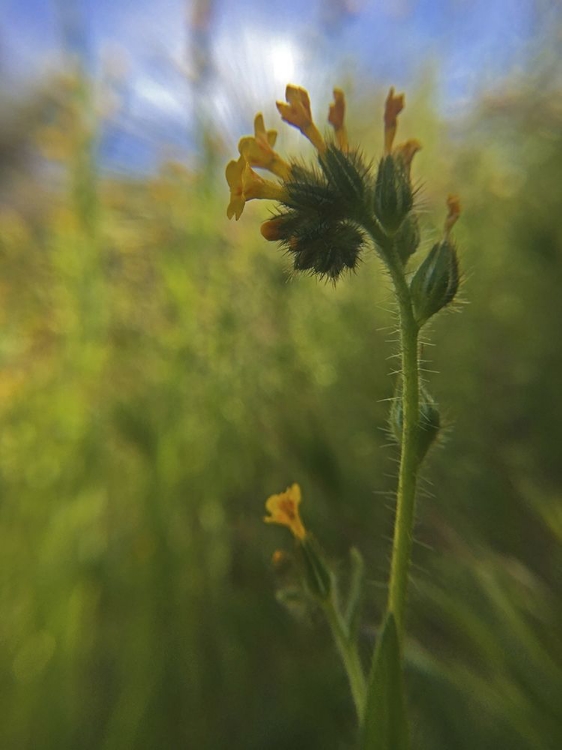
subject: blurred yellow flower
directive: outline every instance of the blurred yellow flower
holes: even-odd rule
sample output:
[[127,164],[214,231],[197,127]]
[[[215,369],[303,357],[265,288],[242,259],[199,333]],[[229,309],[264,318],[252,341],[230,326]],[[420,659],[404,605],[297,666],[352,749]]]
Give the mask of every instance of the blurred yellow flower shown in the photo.
[[283,120],[300,130],[311,142],[320,153],[324,153],[326,149],[326,145],[322,136],[313,122],[311,111],[309,93],[303,88],[290,84],[286,88],[285,96],[286,102],[277,102],[276,106]]
[[344,123],[345,111],[345,99],[343,91],[337,88],[333,90],[334,102],[330,105],[329,110],[328,122],[333,126],[339,148],[343,151],[348,151],[348,146],[347,135]]
[[243,174],[247,163],[242,155],[237,161],[231,160],[227,165],[225,174],[230,190],[230,202],[227,208],[227,216],[230,220],[234,215],[237,221],[243,212],[245,201],[243,189]]
[[282,493],[270,496],[266,502],[266,509],[270,515],[263,518],[266,523],[274,523],[287,526],[298,540],[302,541],[306,537],[306,532],[299,514],[299,505],[301,501],[301,490],[299,485],[295,483]]
[[448,214],[445,221],[444,232],[445,236],[448,240],[452,228],[460,216],[461,208],[460,198],[456,195],[449,194],[446,202],[448,209]]
[[252,167],[259,167],[267,169],[281,178],[281,179],[286,180],[290,177],[291,171],[290,165],[285,162],[273,148],[277,138],[277,131],[273,130],[266,130],[264,122],[263,116],[260,112],[255,118],[254,123],[254,127],[255,135],[243,137],[239,142],[238,148],[240,153]]

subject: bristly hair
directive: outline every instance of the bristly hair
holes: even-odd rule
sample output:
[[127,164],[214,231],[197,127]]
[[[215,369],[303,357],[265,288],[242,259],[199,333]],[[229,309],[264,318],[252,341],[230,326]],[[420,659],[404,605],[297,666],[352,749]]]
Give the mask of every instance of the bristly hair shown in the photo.
[[345,271],[355,269],[361,253],[366,247],[366,233],[358,226],[372,199],[372,180],[361,156],[356,152],[344,153],[331,144],[319,159],[320,169],[295,163],[291,164],[291,178],[285,182],[287,196],[274,216],[276,237],[282,246],[293,258],[294,271],[305,271],[336,281]]

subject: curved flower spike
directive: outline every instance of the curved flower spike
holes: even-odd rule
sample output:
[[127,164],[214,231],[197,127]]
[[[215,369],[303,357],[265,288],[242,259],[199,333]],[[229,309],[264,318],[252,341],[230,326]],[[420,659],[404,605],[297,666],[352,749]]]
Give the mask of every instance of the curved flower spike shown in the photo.
[[252,167],[259,167],[267,169],[284,180],[289,179],[291,172],[290,165],[283,160],[273,149],[277,138],[277,131],[273,130],[266,130],[264,122],[263,116],[260,112],[255,118],[254,123],[254,127],[255,135],[244,137],[239,141],[238,148],[240,153]]
[[299,485],[295,483],[282,493],[270,496],[266,502],[266,509],[270,515],[263,518],[266,523],[274,523],[287,526],[298,540],[301,541],[305,538],[306,532],[299,513],[299,505],[301,502],[301,490]]
[[384,129],[385,155],[390,154],[396,133],[397,127],[397,115],[403,110],[405,103],[405,98],[403,94],[399,95],[395,95],[393,86],[391,87],[385,103],[384,122]]
[[276,106],[283,120],[300,130],[311,142],[322,155],[326,149],[326,145],[322,136],[315,125],[312,119],[309,95],[305,89],[294,85],[289,84],[286,88],[286,103],[277,101]]
[[334,101],[329,108],[328,122],[333,126],[335,132],[337,143],[341,151],[348,151],[348,143],[346,129],[344,124],[345,108],[345,99],[343,91],[337,88],[333,90]]
[[448,195],[447,200],[448,214],[445,221],[444,230],[445,238],[449,240],[450,233],[454,225],[460,216],[461,210],[461,205],[459,197],[456,195]]

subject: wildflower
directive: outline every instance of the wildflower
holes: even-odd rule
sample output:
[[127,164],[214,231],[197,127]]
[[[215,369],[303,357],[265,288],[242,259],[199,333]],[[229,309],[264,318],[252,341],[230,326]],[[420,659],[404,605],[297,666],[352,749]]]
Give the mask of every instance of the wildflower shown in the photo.
[[461,206],[459,197],[455,195],[448,195],[447,200],[448,214],[445,221],[444,230],[445,238],[448,239],[452,228],[460,216],[461,210]]
[[242,155],[237,161],[232,160],[228,163],[225,173],[230,190],[230,202],[227,209],[227,216],[230,220],[234,215],[237,221],[243,212],[245,202],[245,198],[243,190],[243,181],[242,177],[246,166],[246,161]]
[[[285,161],[274,150],[277,134],[275,130],[267,130],[261,113],[255,117],[254,136],[243,137],[239,143],[240,158],[227,166],[226,176],[231,191],[227,216],[239,218],[248,199],[269,198],[279,202],[273,216],[261,225],[261,234],[266,240],[278,242],[291,258],[294,271],[303,271],[335,282],[347,271],[356,269],[371,240],[384,261],[390,253],[404,264],[419,246],[419,228],[413,211],[414,195],[410,175],[412,160],[422,144],[413,139],[394,147],[398,116],[404,107],[404,96],[395,94],[391,87],[386,100],[384,119],[385,150],[376,172],[360,151],[349,147],[345,123],[345,96],[339,88],[333,90],[334,99],[329,108],[328,120],[335,133],[334,142],[326,142],[313,122],[309,94],[304,88],[291,84],[286,87],[286,102],[276,102],[282,120],[301,131],[317,148],[317,163],[311,166]],[[279,178],[279,182],[264,180],[253,171],[252,166],[267,169]]]
[[384,150],[386,155],[391,153],[394,140],[397,128],[397,117],[404,107],[404,95],[394,95],[394,88],[391,87],[385,103],[384,122]]
[[340,149],[344,152],[348,150],[347,132],[344,124],[345,108],[345,98],[342,90],[337,88],[333,90],[334,99],[334,103],[330,105],[329,110],[328,122],[333,126],[335,132],[336,140]]
[[400,160],[407,175],[410,177],[411,166],[413,158],[418,151],[422,149],[421,143],[416,139],[409,139],[409,140],[397,146],[393,149],[393,155]]
[[301,501],[301,490],[299,485],[295,483],[282,493],[270,496],[266,502],[266,509],[270,515],[263,518],[266,523],[275,523],[287,526],[291,531],[296,539],[300,541],[304,540],[306,532],[299,514],[299,505]]
[[238,144],[239,153],[244,157],[251,167],[260,167],[268,170],[284,180],[290,179],[291,171],[290,165],[285,162],[273,148],[277,138],[277,131],[273,130],[266,130],[264,122],[263,115],[260,113],[256,115],[254,122],[254,129],[255,135],[243,137]]
[[278,101],[276,104],[278,110],[283,120],[297,128],[308,138],[321,155],[326,149],[326,145],[322,136],[313,121],[312,116],[309,96],[307,91],[303,88],[289,84],[286,88],[285,98],[287,103]]
[[237,221],[243,212],[246,201],[257,198],[272,199],[281,201],[286,198],[286,193],[282,185],[261,178],[257,173],[252,170],[242,154],[237,161],[231,160],[226,168],[226,177],[230,190],[230,202],[226,212],[229,219],[234,215]]

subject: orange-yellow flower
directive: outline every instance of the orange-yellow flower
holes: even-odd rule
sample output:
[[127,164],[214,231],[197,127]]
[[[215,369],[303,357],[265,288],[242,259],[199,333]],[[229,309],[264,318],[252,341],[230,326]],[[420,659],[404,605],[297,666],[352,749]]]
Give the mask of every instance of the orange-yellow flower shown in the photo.
[[246,201],[257,198],[282,201],[287,198],[286,190],[281,184],[263,179],[246,163],[244,171],[242,175],[243,190]]
[[243,188],[243,175],[246,165],[246,161],[242,155],[237,161],[231,160],[226,167],[225,175],[230,189],[230,202],[227,208],[227,216],[230,220],[234,215],[236,220],[239,219],[244,209],[245,199]]
[[333,126],[339,148],[343,151],[348,151],[348,143],[346,129],[344,124],[345,110],[345,99],[343,91],[337,88],[333,90],[334,102],[330,105],[329,110],[328,122]]
[[320,153],[324,153],[326,149],[326,145],[322,136],[315,125],[312,118],[309,95],[306,89],[290,84],[285,89],[286,103],[277,101],[276,106],[283,120],[300,130],[311,142]]
[[282,493],[270,496],[266,502],[266,509],[270,515],[263,518],[266,523],[275,523],[287,526],[298,540],[302,541],[306,537],[306,532],[299,514],[299,505],[301,502],[301,490],[299,485],[295,483]]
[[403,94],[399,95],[395,95],[393,86],[391,87],[385,103],[384,121],[385,151],[386,155],[390,154],[396,133],[397,127],[397,115],[403,110],[405,102],[405,98]]
[[282,185],[261,178],[257,173],[252,170],[243,155],[236,161],[232,160],[227,165],[225,174],[230,190],[230,202],[227,208],[227,216],[230,220],[233,216],[238,220],[243,212],[246,201],[257,198],[270,199],[282,201],[286,198],[286,193]]
[[448,195],[447,200],[448,214],[445,221],[444,231],[446,239],[448,239],[452,228],[460,216],[461,210],[460,198],[456,195]]
[[286,180],[290,177],[291,171],[290,165],[285,162],[273,148],[277,138],[277,131],[273,130],[266,130],[264,122],[263,116],[260,112],[255,118],[254,123],[254,127],[255,135],[243,137],[239,142],[238,148],[240,153],[252,167],[259,167],[267,169],[281,178],[281,179]]
[[403,164],[407,174],[410,175],[412,159],[418,151],[422,149],[421,142],[415,139],[410,139],[394,148],[392,153],[396,156],[398,156]]

